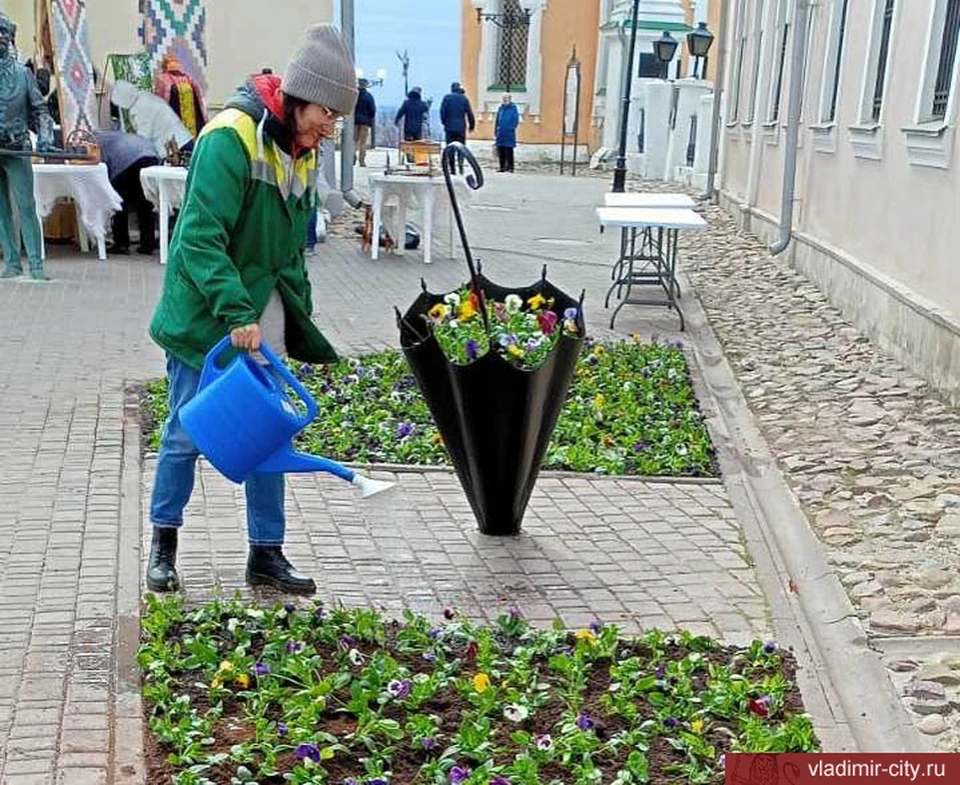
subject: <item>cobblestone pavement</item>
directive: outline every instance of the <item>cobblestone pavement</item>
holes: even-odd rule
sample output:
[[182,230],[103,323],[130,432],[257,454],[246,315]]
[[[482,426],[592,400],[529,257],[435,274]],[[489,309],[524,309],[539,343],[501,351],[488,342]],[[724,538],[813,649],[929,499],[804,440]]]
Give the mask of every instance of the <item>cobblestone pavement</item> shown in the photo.
[[[596,619],[617,623],[632,633],[644,628],[685,629],[740,643],[769,634],[765,605],[740,544],[740,531],[722,484],[671,484],[551,475],[538,483],[519,538],[492,538],[481,535],[456,478],[450,471],[375,472],[399,483],[391,495],[360,502],[349,485],[322,476],[302,475],[289,477],[287,551],[292,561],[317,577],[321,599],[352,605],[373,605],[395,613],[405,607],[437,618],[445,606],[455,606],[474,618],[492,620],[516,603],[533,622],[547,627],[558,616],[570,627],[583,626]],[[180,565],[187,596],[192,600],[208,599],[218,587],[229,595],[243,587],[246,555],[243,492],[205,466],[187,514]],[[144,474],[143,499],[145,521],[153,470],[152,458]],[[267,591],[259,596],[272,602],[277,596]]]
[[[914,655],[889,658],[890,671],[923,733],[935,736],[941,748],[960,750],[960,528],[960,411],[945,404],[933,389],[892,360],[850,325],[817,288],[779,259],[771,258],[755,239],[740,232],[724,212],[713,206],[704,209],[711,228],[706,234],[681,244],[681,267],[693,284],[766,438],[876,646],[882,649],[903,635],[936,636],[940,639],[914,647]],[[642,190],[667,187],[644,182]]]

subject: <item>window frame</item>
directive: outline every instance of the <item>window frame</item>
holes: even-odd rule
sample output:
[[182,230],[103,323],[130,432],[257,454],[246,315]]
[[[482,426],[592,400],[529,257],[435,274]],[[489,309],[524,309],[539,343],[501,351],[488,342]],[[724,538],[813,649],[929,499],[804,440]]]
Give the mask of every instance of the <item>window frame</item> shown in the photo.
[[850,18],[850,0],[833,0],[833,4],[824,62],[818,121],[821,125],[830,126],[837,124],[843,83],[843,69]]
[[766,103],[765,122],[766,126],[776,126],[780,121],[787,67],[794,40],[793,19],[791,12],[792,0],[777,0],[774,29],[776,34],[775,45],[771,51],[771,79]]

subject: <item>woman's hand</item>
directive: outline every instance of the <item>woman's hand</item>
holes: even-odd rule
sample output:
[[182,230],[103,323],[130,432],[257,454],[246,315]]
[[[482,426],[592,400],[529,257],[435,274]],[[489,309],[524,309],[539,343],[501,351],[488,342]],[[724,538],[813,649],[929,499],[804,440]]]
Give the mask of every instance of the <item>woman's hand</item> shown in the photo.
[[233,346],[239,349],[250,351],[255,351],[259,350],[262,338],[260,328],[257,322],[249,325],[244,326],[233,329],[230,334]]

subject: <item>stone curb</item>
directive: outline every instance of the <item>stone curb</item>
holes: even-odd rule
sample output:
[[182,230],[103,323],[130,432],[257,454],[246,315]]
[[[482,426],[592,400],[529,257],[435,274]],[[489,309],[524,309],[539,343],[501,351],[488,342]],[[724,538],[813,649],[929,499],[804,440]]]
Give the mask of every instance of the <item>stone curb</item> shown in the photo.
[[747,402],[692,286],[686,280],[684,290],[693,296],[683,298],[683,306],[692,340],[689,345],[698,371],[693,383],[704,388],[700,396],[727,489],[745,533],[751,555],[757,560],[757,577],[770,602],[776,630],[782,644],[792,646],[802,667],[798,675],[805,700],[826,751],[927,752],[933,749],[917,732],[886,672],[878,652],[871,648],[866,634],[849,599],[824,556],[820,543],[779,469],[749,409]]
[[111,741],[109,782],[113,785],[140,785],[146,782],[144,754],[143,719],[139,676],[136,661],[140,635],[140,574],[141,566],[140,451],[139,396],[128,387],[124,397],[124,412],[121,481],[120,522],[118,553],[117,618],[114,636],[113,711],[113,729]]

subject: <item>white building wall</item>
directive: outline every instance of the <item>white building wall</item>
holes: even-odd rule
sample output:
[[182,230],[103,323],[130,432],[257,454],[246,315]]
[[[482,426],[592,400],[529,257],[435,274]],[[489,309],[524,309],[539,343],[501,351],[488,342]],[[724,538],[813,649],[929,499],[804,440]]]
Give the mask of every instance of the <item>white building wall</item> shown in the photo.
[[[923,123],[931,70],[931,41],[939,48],[944,0],[896,0],[882,109],[878,124],[870,117],[876,69],[871,70],[870,55],[880,31],[874,17],[886,0],[849,0],[835,121],[824,122],[824,97],[832,86],[831,35],[841,0],[821,0],[812,7],[810,46],[805,84],[794,220],[797,236],[788,253],[796,265],[813,278],[848,316],[881,343],[956,398],[960,398],[960,282],[956,258],[960,242],[960,157],[953,148],[957,110],[958,55],[947,114],[943,123]],[[726,96],[732,95],[738,36],[757,10],[763,11],[760,87],[755,122],[748,123],[744,112],[750,69],[760,37],[750,37],[743,61],[739,118],[723,129],[724,165],[719,184],[725,205],[762,236],[772,237],[779,219],[787,105],[791,79],[789,50],[785,68],[780,119],[767,124],[778,55],[775,6],[780,0],[744,0],[742,15],[735,1],[727,45],[731,58]],[[785,0],[791,14],[796,0]]]

